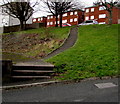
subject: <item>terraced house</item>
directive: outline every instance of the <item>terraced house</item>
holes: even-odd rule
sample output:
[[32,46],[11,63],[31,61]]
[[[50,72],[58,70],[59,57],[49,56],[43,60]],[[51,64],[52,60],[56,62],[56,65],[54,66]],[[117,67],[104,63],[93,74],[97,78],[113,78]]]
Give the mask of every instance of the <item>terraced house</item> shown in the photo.
[[[84,21],[84,11],[80,10],[73,10],[75,11],[70,11],[63,14],[62,21],[62,23],[68,23],[72,25],[76,25]],[[54,27],[56,23],[56,19],[55,16],[51,15],[48,15],[47,18],[47,27]],[[60,25],[60,17],[58,14],[58,25]]]
[[[62,21],[62,23],[68,23],[72,25],[76,25],[84,21],[84,11],[80,10],[73,10],[75,11],[70,11],[63,14]],[[47,15],[47,17],[43,17],[33,18],[33,23],[45,23],[46,25],[46,27],[54,27],[56,23],[56,19],[55,16],[51,15]],[[58,26],[60,23],[60,17],[58,14]]]
[[[89,7],[85,8],[85,14],[84,14],[85,16],[85,20],[94,20],[98,21],[99,24],[108,24],[109,18],[109,14],[107,10],[104,10],[106,9],[102,6],[91,6],[93,7]],[[112,19],[112,23],[115,24],[116,24],[120,23],[120,8],[116,7],[113,7],[112,17],[113,15]]]
[[43,23],[46,28],[47,22],[47,17],[43,16],[43,17],[34,18],[32,19],[33,23]]

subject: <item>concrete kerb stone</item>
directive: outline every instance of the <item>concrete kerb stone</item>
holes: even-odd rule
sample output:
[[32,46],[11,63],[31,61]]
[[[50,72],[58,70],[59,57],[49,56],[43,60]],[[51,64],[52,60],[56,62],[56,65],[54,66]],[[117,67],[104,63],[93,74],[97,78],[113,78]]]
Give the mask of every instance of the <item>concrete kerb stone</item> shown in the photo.
[[49,81],[47,82],[43,82],[37,83],[23,84],[19,85],[7,86],[0,87],[0,90],[4,90],[17,89],[22,88],[35,86],[42,85],[47,85],[57,83],[61,81]]
[[94,80],[102,80],[116,78],[120,78],[117,76],[105,76],[103,77],[96,77],[88,78],[75,81],[77,80],[71,80],[57,81],[59,80],[45,82],[36,83],[26,84],[16,85],[10,86],[6,86],[0,87],[0,90],[5,90],[16,89],[28,87],[39,86],[37,85],[42,86],[53,84],[62,83],[66,84],[70,83],[74,83],[87,81]]

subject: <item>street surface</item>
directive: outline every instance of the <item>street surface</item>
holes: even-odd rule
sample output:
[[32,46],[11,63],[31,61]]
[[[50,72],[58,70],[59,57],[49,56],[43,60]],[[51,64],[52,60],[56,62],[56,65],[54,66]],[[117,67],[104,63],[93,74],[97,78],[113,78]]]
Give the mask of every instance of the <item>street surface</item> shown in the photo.
[[112,78],[114,79],[100,80],[95,80],[87,81],[76,83],[71,83],[67,84],[61,83],[45,86],[39,86],[26,88],[20,89],[16,89],[5,91],[4,89],[2,93],[3,94],[2,97],[3,102],[118,102],[118,79],[116,78]]

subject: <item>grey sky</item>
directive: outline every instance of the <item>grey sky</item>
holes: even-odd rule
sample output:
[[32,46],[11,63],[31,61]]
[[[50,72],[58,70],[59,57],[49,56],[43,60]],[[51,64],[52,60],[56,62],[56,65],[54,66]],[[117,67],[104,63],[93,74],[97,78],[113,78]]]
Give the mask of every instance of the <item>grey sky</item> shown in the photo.
[[[82,2],[85,7],[92,6],[94,4],[92,3],[98,0],[81,0],[79,1],[83,1]],[[44,16],[46,16],[48,13],[41,11],[39,11],[33,14],[33,16],[34,18]]]

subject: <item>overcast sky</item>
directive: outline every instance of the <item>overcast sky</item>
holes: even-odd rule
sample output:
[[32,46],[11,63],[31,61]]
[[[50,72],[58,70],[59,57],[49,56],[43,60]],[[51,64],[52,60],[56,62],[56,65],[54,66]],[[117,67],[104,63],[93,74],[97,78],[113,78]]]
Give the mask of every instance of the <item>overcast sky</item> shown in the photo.
[[[98,0],[79,0],[82,1],[85,7],[92,6],[94,4],[92,3]],[[48,13],[47,12],[39,11],[33,14],[34,19],[35,18],[43,16],[47,16]]]

